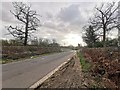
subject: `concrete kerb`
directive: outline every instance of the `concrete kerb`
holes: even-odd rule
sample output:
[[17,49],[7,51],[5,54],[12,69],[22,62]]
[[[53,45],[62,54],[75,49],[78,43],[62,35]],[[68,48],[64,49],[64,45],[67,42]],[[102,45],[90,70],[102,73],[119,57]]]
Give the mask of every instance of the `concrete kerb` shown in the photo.
[[46,75],[41,79],[39,80],[28,88],[28,90],[33,90],[39,86],[46,80],[49,78],[57,71],[64,65],[71,60],[76,58],[76,54],[74,54],[74,56],[70,58],[66,61],[60,65],[55,69]]

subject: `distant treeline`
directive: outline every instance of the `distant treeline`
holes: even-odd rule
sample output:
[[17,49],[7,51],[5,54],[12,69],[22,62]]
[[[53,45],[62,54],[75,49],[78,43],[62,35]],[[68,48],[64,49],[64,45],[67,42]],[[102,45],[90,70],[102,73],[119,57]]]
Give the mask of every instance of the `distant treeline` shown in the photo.
[[[38,46],[45,47],[49,47],[53,46],[58,47],[60,46],[56,41],[55,39],[49,40],[51,39],[45,39],[41,38],[39,39],[34,39],[29,41],[28,46]],[[0,40],[0,41],[2,44],[2,46],[24,46],[23,43],[23,41],[18,39],[10,39],[8,40]]]
[[12,39],[8,40],[0,40],[0,41],[2,44],[2,59],[4,60],[8,60],[12,59],[10,60],[15,60],[17,59],[29,57],[39,55],[50,53],[59,52],[61,51],[61,47],[60,46],[56,41],[57,40],[52,39],[54,40],[44,39],[35,39],[30,41],[32,42],[28,42],[30,43],[26,46],[23,45],[22,41],[15,39]]

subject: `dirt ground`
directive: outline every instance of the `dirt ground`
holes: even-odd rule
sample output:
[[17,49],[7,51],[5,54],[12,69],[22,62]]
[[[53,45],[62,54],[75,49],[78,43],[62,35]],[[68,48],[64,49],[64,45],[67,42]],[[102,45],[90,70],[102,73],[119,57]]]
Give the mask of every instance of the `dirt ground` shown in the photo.
[[86,85],[83,78],[81,70],[80,63],[79,59],[75,58],[76,59],[71,58],[73,59],[71,60],[66,64],[62,67],[54,74],[41,85],[36,89],[45,88],[86,88]]
[[36,89],[45,88],[95,88],[116,88],[120,87],[120,53],[119,54],[117,50],[117,52],[112,50],[113,51],[101,49],[85,49],[81,51],[84,57],[86,62],[90,63],[91,66],[90,67],[89,71],[85,72],[84,72],[82,68],[83,68],[80,63],[80,59],[77,56],[71,59],[68,63],[63,66],[54,74],[42,84]]
[[107,49],[101,48],[96,48],[98,49],[92,48],[94,49],[85,49],[83,50],[84,56],[86,59],[88,61],[92,63],[91,71],[89,72],[90,76],[100,83],[101,83],[103,87],[110,88],[120,88],[120,52],[116,49],[115,51],[115,48],[105,48]]

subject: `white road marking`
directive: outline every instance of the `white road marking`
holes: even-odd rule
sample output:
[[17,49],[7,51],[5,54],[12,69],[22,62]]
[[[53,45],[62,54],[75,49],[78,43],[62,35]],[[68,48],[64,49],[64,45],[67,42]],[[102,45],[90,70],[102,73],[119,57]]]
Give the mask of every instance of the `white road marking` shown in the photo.
[[57,71],[64,65],[69,61],[70,61],[72,57],[70,58],[66,61],[60,65],[55,69],[49,73],[41,79],[29,87],[30,89],[34,89],[38,87],[40,85],[46,80],[50,77]]

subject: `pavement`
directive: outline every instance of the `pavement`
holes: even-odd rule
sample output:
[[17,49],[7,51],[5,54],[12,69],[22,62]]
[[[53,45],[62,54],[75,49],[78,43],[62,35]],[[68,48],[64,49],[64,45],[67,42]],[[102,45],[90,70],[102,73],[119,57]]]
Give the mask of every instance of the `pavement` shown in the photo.
[[73,56],[76,53],[73,51],[69,51],[67,52],[57,53],[49,55],[39,57],[31,59],[23,60],[25,61],[15,62],[11,63],[2,65],[2,88],[28,88],[36,82],[41,79],[50,72],[56,68],[61,64],[63,63]]

